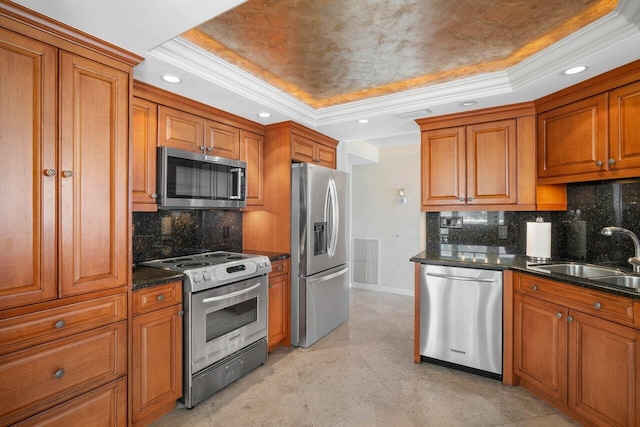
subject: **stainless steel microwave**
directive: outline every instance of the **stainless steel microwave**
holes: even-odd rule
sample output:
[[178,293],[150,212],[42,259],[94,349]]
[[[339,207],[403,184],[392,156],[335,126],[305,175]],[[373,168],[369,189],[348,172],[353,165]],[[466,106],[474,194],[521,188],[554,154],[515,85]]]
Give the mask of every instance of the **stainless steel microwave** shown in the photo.
[[158,196],[160,209],[229,209],[246,207],[246,163],[242,161],[197,153],[166,147],[158,147]]

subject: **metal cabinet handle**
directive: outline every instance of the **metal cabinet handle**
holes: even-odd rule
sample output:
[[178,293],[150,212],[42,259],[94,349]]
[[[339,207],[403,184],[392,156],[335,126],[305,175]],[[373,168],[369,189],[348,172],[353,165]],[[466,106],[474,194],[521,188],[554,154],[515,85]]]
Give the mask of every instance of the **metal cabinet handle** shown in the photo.
[[163,301],[165,299],[164,295],[161,294],[157,296],[157,300],[159,301]]
[[65,372],[63,369],[59,369],[54,373],[54,377],[57,378],[62,378],[64,376]]
[[62,172],[62,176],[65,178],[69,178],[73,176],[73,171],[69,170],[66,170]]
[[574,318],[571,316],[567,316],[567,322],[573,322]]
[[471,202],[473,199],[473,197],[469,196],[467,199],[467,201]]
[[158,197],[157,193],[152,193],[150,197],[155,200],[155,199],[159,198]]
[[595,302],[594,301],[593,306],[596,310],[600,310],[602,308],[602,304],[598,302]]
[[44,172],[45,176],[55,176],[57,173],[58,172],[54,169],[46,169]]
[[563,315],[561,312],[557,312],[556,315],[557,318],[560,319],[564,316]]
[[177,314],[179,315],[177,316],[182,316],[184,315],[184,311],[183,310],[179,310]]
[[208,147],[207,146],[206,151],[210,151],[208,152],[212,151],[213,147]]
[[598,160],[595,162],[596,166],[601,167],[603,164],[604,163],[600,160]]
[[459,200],[460,202],[464,202],[465,201],[464,197],[460,197]]
[[532,291],[536,291],[538,290],[538,286],[536,285],[532,285],[531,288]]
[[63,328],[66,324],[67,323],[63,320],[59,320],[55,323],[55,327],[58,329],[59,329]]
[[608,159],[608,164],[610,165],[614,165],[615,163],[615,159],[611,158]]

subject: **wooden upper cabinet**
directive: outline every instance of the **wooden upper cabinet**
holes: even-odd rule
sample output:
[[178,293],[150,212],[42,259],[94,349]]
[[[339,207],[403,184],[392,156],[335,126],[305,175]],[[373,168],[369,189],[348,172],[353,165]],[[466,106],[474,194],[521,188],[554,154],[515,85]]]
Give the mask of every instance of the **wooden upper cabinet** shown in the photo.
[[466,126],[466,160],[467,182],[466,192],[467,204],[515,204],[517,200],[516,184],[517,180],[516,167],[516,119]]
[[331,168],[336,168],[336,150],[335,145],[327,145],[304,136],[292,132],[291,139],[291,159],[296,162],[312,163]]
[[158,108],[158,145],[170,147],[194,152],[203,153],[205,148],[204,137],[205,119],[201,117],[175,109],[160,105]]
[[60,56],[60,132],[61,142],[59,179],[60,183],[60,293],[64,296],[127,285],[128,263],[128,205],[129,75],[124,72],[63,51]]
[[132,143],[131,151],[132,155],[131,162],[132,201],[133,211],[157,211],[157,179],[156,175],[158,131],[157,120],[157,104],[143,99],[133,98],[132,103]]
[[582,100],[542,113],[538,117],[538,178],[569,176],[587,173],[596,173],[604,170],[607,159],[607,98],[605,93]]
[[0,308],[32,303],[56,298],[57,293],[56,286],[57,267],[56,260],[56,213],[57,195],[56,124],[57,50],[49,46],[18,35],[0,28],[0,68],[2,72],[0,91],[0,165],[3,175],[0,185],[0,242],[5,251],[0,262]]
[[239,130],[238,128],[221,123],[209,120],[206,120],[205,131],[205,141],[206,153],[207,155],[218,156],[237,160],[240,159],[240,141]]
[[447,205],[464,204],[466,196],[466,174],[465,157],[466,147],[464,126],[422,132],[421,154],[422,158],[422,205]]
[[613,172],[625,169],[640,168],[640,82],[636,82],[616,89],[609,93],[609,118],[610,122],[609,151],[608,161],[609,169]]
[[247,190],[246,198],[247,206],[262,206],[264,203],[264,191],[263,187],[264,167],[264,136],[240,129],[240,160],[246,162],[247,165],[246,170]]

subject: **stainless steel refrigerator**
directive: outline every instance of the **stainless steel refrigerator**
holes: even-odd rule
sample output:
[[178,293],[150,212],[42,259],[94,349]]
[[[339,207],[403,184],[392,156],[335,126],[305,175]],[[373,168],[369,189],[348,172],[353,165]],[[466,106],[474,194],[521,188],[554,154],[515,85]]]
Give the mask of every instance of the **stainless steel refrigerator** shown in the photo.
[[349,207],[349,174],[344,172],[312,164],[292,164],[291,235],[292,266],[291,274],[291,345],[307,348],[349,319],[348,213]]

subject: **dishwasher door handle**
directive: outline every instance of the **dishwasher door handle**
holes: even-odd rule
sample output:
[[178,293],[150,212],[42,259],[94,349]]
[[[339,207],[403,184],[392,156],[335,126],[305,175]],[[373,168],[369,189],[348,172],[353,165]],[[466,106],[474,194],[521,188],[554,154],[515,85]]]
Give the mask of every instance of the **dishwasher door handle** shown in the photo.
[[484,279],[467,277],[455,276],[448,275],[435,273],[426,273],[426,276],[429,276],[441,278],[455,280],[459,281],[482,282],[491,283],[495,282],[495,279]]

